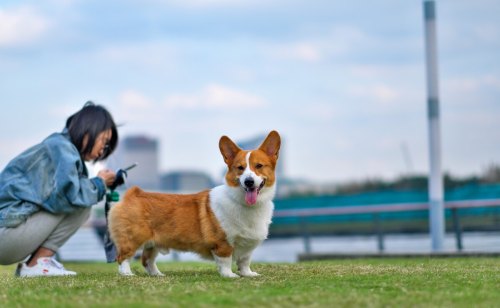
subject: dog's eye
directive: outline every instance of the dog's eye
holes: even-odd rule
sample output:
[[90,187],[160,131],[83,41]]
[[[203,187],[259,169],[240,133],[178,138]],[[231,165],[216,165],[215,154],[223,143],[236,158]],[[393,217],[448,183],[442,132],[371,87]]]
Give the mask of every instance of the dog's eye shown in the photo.
[[244,167],[240,165],[240,166],[237,167],[238,170],[243,171],[245,168]]
[[259,163],[259,165],[258,163],[255,167],[256,169],[260,169],[264,166],[263,165]]

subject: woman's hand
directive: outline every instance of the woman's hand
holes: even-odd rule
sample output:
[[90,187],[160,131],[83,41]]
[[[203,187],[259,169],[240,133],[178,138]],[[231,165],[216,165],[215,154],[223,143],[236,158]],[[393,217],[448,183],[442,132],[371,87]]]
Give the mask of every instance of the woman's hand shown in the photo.
[[99,177],[105,182],[105,184],[107,187],[112,185],[115,180],[116,176],[115,172],[112,171],[108,169],[104,169],[100,171],[99,171],[97,175]]

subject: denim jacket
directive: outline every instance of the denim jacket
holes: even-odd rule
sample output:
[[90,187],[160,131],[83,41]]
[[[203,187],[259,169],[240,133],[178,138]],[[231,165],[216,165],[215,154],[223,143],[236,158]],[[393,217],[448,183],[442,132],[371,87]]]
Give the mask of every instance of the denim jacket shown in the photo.
[[105,195],[105,184],[100,177],[88,178],[88,171],[77,149],[70,140],[66,130],[61,133],[54,133],[38,144],[28,149],[10,161],[0,175],[0,227],[15,227],[21,224],[31,215],[41,210],[56,214],[63,213],[69,213],[81,207],[90,207],[100,201]]

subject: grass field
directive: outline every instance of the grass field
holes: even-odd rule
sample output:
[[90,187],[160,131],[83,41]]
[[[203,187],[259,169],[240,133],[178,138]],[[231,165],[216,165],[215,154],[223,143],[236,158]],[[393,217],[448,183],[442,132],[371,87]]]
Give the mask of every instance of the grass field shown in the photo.
[[366,259],[308,262],[293,264],[254,264],[253,269],[261,273],[260,277],[235,279],[221,278],[216,272],[214,263],[160,263],[158,268],[165,273],[166,277],[148,277],[136,262],[132,269],[139,275],[132,277],[121,277],[116,273],[116,264],[92,263],[65,263],[66,268],[77,271],[78,275],[74,277],[30,278],[17,278],[13,276],[14,266],[0,266],[0,307],[129,307],[152,306],[177,307],[211,307],[215,306],[258,307],[500,307],[500,258],[458,258],[446,259],[415,258],[411,259]]

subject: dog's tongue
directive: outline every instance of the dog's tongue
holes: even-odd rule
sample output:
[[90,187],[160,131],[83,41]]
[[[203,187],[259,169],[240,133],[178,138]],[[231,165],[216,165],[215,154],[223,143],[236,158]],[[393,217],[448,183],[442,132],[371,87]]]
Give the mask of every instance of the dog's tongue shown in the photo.
[[248,205],[253,205],[257,202],[258,190],[256,189],[252,190],[250,190],[246,191],[245,198],[245,200]]

